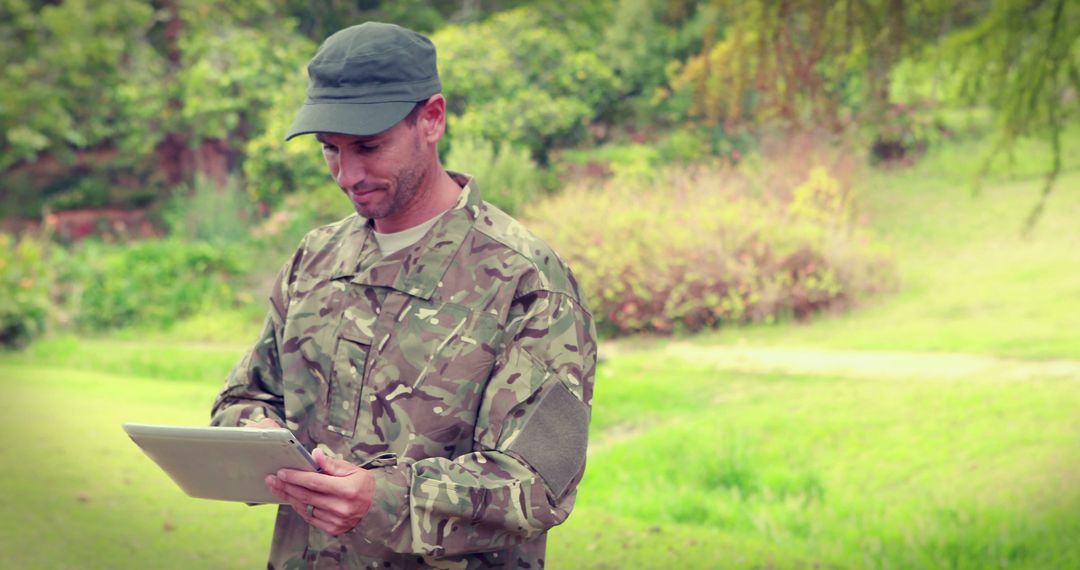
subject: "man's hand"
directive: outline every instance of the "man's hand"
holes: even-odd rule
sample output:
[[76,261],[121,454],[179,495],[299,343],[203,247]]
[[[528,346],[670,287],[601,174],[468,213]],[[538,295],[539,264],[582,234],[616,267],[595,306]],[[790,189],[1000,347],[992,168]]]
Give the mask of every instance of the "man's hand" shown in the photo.
[[348,462],[328,457],[318,448],[312,455],[322,473],[318,473],[287,469],[279,470],[276,475],[267,475],[266,484],[271,493],[287,502],[310,524],[333,536],[337,536],[354,528],[368,511],[375,492],[375,478],[370,472]]

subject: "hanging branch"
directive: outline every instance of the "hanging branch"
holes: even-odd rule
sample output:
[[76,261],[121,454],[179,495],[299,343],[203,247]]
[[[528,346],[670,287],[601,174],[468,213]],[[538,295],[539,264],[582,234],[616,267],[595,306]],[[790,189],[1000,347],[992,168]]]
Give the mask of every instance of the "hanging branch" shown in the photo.
[[1048,116],[1052,151],[1052,166],[1046,176],[1040,197],[1025,221],[1022,235],[1029,236],[1044,211],[1047,200],[1061,171],[1061,138],[1062,126],[1059,120],[1058,106],[1060,91],[1058,82],[1061,64],[1069,55],[1068,43],[1056,50],[1055,49],[1063,15],[1065,0],[1058,0],[1055,10],[1046,50],[1050,69],[1048,74],[1041,76],[1033,89],[1029,109],[1033,114],[1036,110],[1037,100],[1040,94],[1037,90],[1042,88],[1044,78],[1049,77],[1050,88],[1047,97]]

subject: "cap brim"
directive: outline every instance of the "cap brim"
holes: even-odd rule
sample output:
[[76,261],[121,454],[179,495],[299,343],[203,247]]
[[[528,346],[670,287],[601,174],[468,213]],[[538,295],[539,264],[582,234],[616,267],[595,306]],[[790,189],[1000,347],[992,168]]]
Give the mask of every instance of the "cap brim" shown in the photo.
[[362,136],[378,134],[388,129],[403,119],[415,107],[416,102],[397,101],[374,103],[350,103],[306,102],[298,112],[284,139],[289,140],[299,135],[317,133],[335,133]]

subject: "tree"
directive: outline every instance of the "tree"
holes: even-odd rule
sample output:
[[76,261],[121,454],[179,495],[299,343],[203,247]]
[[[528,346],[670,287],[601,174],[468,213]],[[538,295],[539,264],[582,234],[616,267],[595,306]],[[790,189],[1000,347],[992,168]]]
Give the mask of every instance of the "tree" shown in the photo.
[[1062,146],[1061,134],[1068,121],[1075,118],[1080,105],[1080,6],[1067,0],[995,0],[983,6],[976,20],[947,39],[940,49],[943,55],[951,60],[961,86],[960,97],[964,102],[988,104],[995,112],[998,138],[992,150],[985,158],[979,177],[983,175],[996,157],[1012,148],[1021,137],[1030,136],[1044,137],[1051,143],[1052,157],[1039,198],[1026,220],[1023,231],[1029,232],[1038,221],[1061,169]]
[[765,122],[841,127],[844,114],[850,113],[863,125],[884,125],[892,109],[893,70],[904,60],[937,59],[951,62],[950,80],[960,85],[958,101],[964,104],[985,104],[994,111],[998,138],[981,172],[1023,136],[1043,136],[1051,143],[1052,159],[1041,194],[1024,227],[1029,230],[1040,216],[1061,167],[1061,134],[1064,125],[1075,117],[1080,101],[1080,4],[1069,0],[848,0],[834,3],[805,0],[760,0],[748,3],[731,0],[715,0],[716,19],[701,52],[674,70],[672,87],[691,92],[689,115],[709,125],[730,129]]
[[243,141],[262,129],[263,116],[280,84],[296,77],[314,46],[295,31],[295,23],[275,14],[275,3],[268,0],[71,0],[63,3],[0,0],[0,50],[4,71],[0,79],[0,173],[5,181],[2,205],[7,215],[39,216],[43,201],[54,207],[137,203],[154,199],[164,190],[203,175],[223,186],[228,173],[239,169],[243,160]]

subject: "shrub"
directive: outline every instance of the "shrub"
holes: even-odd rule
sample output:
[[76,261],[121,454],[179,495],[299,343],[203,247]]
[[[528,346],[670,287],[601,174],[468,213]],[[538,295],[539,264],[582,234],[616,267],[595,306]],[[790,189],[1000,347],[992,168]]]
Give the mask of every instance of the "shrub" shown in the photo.
[[892,264],[853,223],[852,197],[825,169],[814,169],[803,183],[781,196],[759,190],[735,172],[701,167],[665,171],[659,184],[639,179],[616,178],[599,189],[576,187],[525,210],[531,228],[564,255],[580,280],[601,331],[608,333],[695,331],[723,325],[804,317],[826,308],[843,306],[860,297],[891,285]]
[[[260,249],[268,250],[277,254],[290,255],[298,243],[305,234],[317,227],[337,221],[356,212],[349,200],[337,186],[331,183],[331,187],[296,192],[287,196],[282,200],[281,205],[252,231]],[[325,178],[330,179],[329,174],[324,174]]]
[[942,123],[934,118],[927,104],[906,105],[902,104],[894,104],[887,110],[880,124],[871,147],[871,157],[876,162],[881,162],[911,160],[913,156],[921,153],[930,145],[935,144],[949,133]]
[[29,237],[24,237],[17,240],[11,235],[0,233],[0,346],[19,348],[44,332],[50,308],[49,290],[51,279],[46,257],[48,252],[47,242]]
[[646,142],[623,141],[606,143],[600,146],[561,150],[555,157],[554,168],[565,178],[574,178],[582,175],[595,177],[612,176],[619,178],[655,179],[665,167],[703,161],[713,153],[708,130],[689,128],[679,128],[665,135],[654,136]]
[[540,187],[540,174],[526,149],[504,142],[497,146],[482,139],[469,137],[456,140],[446,160],[448,167],[474,176],[484,199],[509,213],[516,212],[536,195]]
[[179,318],[212,308],[235,305],[237,295],[229,280],[244,274],[243,256],[236,249],[199,242],[187,242],[170,239],[145,241],[120,245],[84,244],[73,254],[69,273],[65,276],[66,292],[75,312],[77,324],[86,328],[97,329],[146,324],[169,326]]
[[189,240],[204,241],[218,245],[244,242],[249,239],[255,216],[255,207],[250,197],[239,189],[239,185],[235,177],[229,178],[225,186],[220,188],[209,178],[198,175],[191,187],[175,190],[164,210],[163,217],[171,235]]

